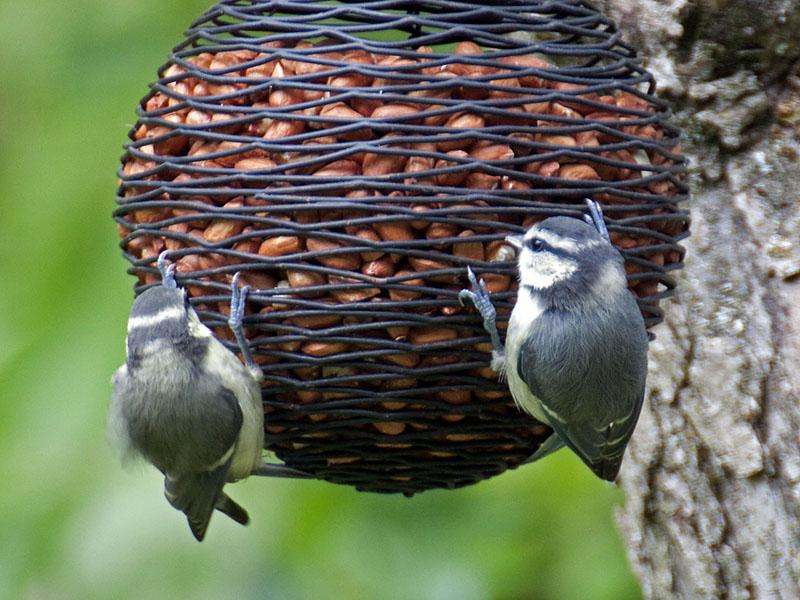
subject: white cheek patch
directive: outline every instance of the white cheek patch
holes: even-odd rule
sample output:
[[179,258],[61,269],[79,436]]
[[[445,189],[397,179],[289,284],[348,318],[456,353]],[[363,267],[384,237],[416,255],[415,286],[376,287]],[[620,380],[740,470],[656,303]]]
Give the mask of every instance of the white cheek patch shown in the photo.
[[567,279],[579,269],[577,261],[557,256],[547,252],[534,253],[524,248],[521,256],[519,265],[520,269],[520,284],[539,289],[548,289],[558,282]]
[[158,313],[150,315],[130,317],[128,321],[128,326],[127,330],[129,333],[133,330],[139,328],[147,328],[159,325],[167,321],[174,320],[180,320],[184,314],[184,309],[179,306],[170,306],[159,311]]

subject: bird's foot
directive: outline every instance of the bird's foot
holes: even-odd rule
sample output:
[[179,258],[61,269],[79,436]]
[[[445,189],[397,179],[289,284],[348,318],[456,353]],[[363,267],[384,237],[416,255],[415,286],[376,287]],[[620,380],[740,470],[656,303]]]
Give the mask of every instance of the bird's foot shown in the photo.
[[459,302],[464,306],[466,300],[469,300],[475,307],[483,318],[483,326],[485,330],[490,336],[493,348],[493,363],[503,356],[504,350],[496,325],[496,311],[492,303],[484,280],[478,280],[470,267],[467,270],[468,276],[472,289],[462,289],[458,294]]
[[246,366],[254,373],[261,373],[260,367],[254,361],[250,347],[244,332],[243,321],[245,310],[245,306],[250,287],[248,286],[239,287],[239,282],[240,274],[238,271],[232,278],[230,313],[228,320],[228,325],[235,337]]
[[174,264],[167,264],[166,259],[167,251],[165,250],[159,254],[157,261],[157,266],[162,278],[162,286],[170,288],[177,288],[177,283],[174,276],[175,266]]
[[589,224],[594,226],[600,235],[606,240],[610,242],[609,233],[606,226],[602,210],[598,203],[586,197],[585,201],[590,213],[583,216],[584,220]]

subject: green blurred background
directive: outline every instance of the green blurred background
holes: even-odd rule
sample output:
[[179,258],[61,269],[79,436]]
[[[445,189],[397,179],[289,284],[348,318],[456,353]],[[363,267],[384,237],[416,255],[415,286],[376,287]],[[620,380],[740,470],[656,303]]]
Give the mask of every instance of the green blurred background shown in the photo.
[[183,517],[163,500],[161,480],[153,468],[122,470],[105,438],[104,425],[112,372],[124,361],[124,336],[133,283],[119,249],[112,217],[118,160],[138,102],[183,30],[212,0],[97,0],[20,2],[0,0],[0,375],[0,599],[238,598],[593,599],[622,600],[641,597],[611,518],[622,494],[594,477],[568,452],[460,491],[431,491],[412,499],[371,495],[325,483],[254,479],[229,487],[230,493],[249,510],[253,523],[245,529],[217,515],[203,544],[194,542]]

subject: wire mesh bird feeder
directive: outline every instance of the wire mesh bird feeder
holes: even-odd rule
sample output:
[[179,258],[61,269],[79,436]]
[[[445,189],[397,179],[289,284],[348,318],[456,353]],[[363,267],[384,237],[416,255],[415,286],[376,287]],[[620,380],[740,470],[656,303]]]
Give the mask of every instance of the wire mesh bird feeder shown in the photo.
[[124,155],[115,215],[124,253],[138,279],[137,292],[160,280],[154,260],[165,249],[202,320],[224,341],[231,338],[225,325],[233,273],[252,287],[245,324],[257,360],[263,368],[267,448],[286,464],[321,479],[375,492],[415,492],[468,485],[524,463],[551,431],[517,409],[506,386],[488,366],[490,346],[479,316],[456,300],[469,266],[489,284],[502,332],[516,297],[515,256],[503,239],[553,214],[580,215],[587,196],[603,205],[612,239],[625,255],[628,278],[649,327],[662,320],[661,302],[676,286],[669,273],[681,267],[689,216],[678,204],[687,197],[678,131],[668,123],[669,108],[653,95],[654,81],[608,20],[583,0],[507,2],[404,1],[338,2],[228,0],[217,4],[191,26],[143,100]]

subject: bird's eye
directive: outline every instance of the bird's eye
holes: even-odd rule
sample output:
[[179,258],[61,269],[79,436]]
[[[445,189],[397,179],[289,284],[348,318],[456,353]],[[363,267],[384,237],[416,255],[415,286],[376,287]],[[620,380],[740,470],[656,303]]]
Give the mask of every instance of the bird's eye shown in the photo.
[[539,251],[543,250],[545,246],[544,242],[541,239],[535,238],[530,241],[529,245],[531,250],[535,251]]

